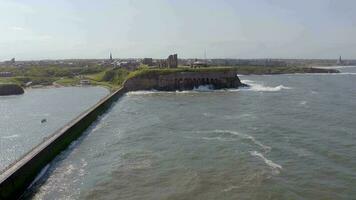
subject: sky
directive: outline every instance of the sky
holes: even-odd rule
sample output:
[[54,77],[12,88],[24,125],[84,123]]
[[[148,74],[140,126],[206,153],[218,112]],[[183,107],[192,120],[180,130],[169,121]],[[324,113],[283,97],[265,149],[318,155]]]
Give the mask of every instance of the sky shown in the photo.
[[143,57],[164,58],[173,53],[177,53],[180,58],[203,58],[205,51],[207,58],[326,58],[336,59],[340,56],[351,59],[356,59],[356,0],[350,0],[172,0],[18,0],[0,0],[0,60],[8,60],[14,57],[18,60],[89,58],[107,58],[111,51],[114,58],[131,58]]

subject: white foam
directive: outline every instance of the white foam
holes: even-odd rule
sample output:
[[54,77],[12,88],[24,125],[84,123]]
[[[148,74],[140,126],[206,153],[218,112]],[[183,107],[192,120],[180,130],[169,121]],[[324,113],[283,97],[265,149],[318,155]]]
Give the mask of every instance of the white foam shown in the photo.
[[6,139],[10,139],[19,137],[19,135],[17,134],[13,134],[15,135],[4,136],[0,138]]
[[319,66],[314,68],[327,69],[340,69],[351,68],[355,68],[356,66]]
[[279,170],[283,169],[282,168],[282,166],[278,164],[277,164],[271,160],[270,160],[265,157],[264,156],[264,155],[256,151],[252,151],[249,153],[253,156],[257,157],[261,159],[265,162],[265,164],[272,168],[275,171],[273,172],[279,173]]
[[[268,146],[263,144],[252,136],[248,135],[249,134],[240,133],[235,131],[227,130],[212,130],[214,131],[213,132],[218,133],[228,133],[232,135],[234,135],[240,137],[244,139],[247,139],[251,141],[255,144],[259,146],[266,151],[270,151],[272,148]],[[208,133],[212,131],[197,131],[199,132]]]
[[194,87],[193,91],[194,89],[194,91],[205,92],[209,92],[214,90],[214,89],[213,85],[201,85],[197,87]]
[[228,192],[235,189],[239,189],[241,187],[239,186],[235,186],[233,185],[228,187],[224,189],[223,188],[223,192]]
[[265,86],[261,84],[256,83],[255,81],[247,80],[242,80],[242,82],[247,84],[251,87],[242,88],[242,90],[254,91],[261,92],[272,92],[281,91],[283,89],[290,89],[292,88],[281,85],[275,86],[276,87]]
[[126,93],[129,95],[143,95],[150,94],[159,93],[159,91],[155,90],[149,90],[147,91],[133,91]]
[[28,188],[30,188],[40,180],[46,173],[49,168],[50,164],[47,164],[40,172],[35,178],[32,182]]
[[[279,76],[286,76],[284,75],[291,76],[327,76],[344,75],[356,75],[356,72],[342,72],[338,73],[301,73],[285,74],[279,74]],[[268,76],[272,76],[274,75],[270,75]]]
[[307,103],[307,101],[302,101],[301,100],[300,105],[306,105]]
[[216,140],[224,142],[235,141],[234,139],[231,139],[219,137],[202,137],[203,140]]
[[152,94],[169,93],[179,93],[183,94],[188,93],[207,92],[211,92],[215,91],[213,85],[201,85],[197,87],[192,88],[194,89],[192,90],[186,90],[178,91],[180,90],[172,91],[165,91],[151,90],[133,91],[126,93],[129,95],[145,95]]

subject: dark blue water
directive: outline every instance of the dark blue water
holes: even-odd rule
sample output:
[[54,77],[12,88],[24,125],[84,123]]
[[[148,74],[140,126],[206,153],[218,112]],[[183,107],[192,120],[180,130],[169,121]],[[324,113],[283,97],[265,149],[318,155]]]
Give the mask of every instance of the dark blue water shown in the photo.
[[[263,76],[242,76],[241,79],[252,85],[251,89],[201,92],[196,91],[167,93],[153,92],[137,92],[127,94],[97,123],[75,144],[52,163],[41,184],[34,188],[32,199],[267,199],[354,199],[356,195],[356,73],[343,73],[336,75],[285,75]],[[347,72],[355,69],[346,68]]]

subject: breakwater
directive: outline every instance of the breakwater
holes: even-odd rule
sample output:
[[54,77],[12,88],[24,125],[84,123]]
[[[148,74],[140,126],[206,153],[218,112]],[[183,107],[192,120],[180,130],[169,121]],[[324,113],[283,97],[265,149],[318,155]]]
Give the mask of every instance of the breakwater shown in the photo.
[[34,148],[26,154],[17,162],[9,166],[0,176],[0,199],[18,199],[32,182],[41,170],[50,162],[62,151],[65,149],[76,139],[102,114],[119,98],[126,92],[126,88],[122,88],[104,98],[91,108],[83,113],[78,117],[59,130],[57,131],[46,140]]
[[49,137],[45,141],[34,148],[26,154],[17,162],[9,166],[0,176],[0,199],[18,199],[33,181],[42,169],[55,158],[58,154],[64,150],[75,140],[102,114],[109,109],[113,102],[129,91],[154,89],[167,91],[172,90],[190,89],[196,86],[208,84],[212,85],[216,88],[234,88],[244,86],[234,72],[227,71],[225,72],[203,72],[199,73],[187,72],[182,72],[167,74],[159,74],[134,77],[126,81],[123,87],[100,101],[94,106],[85,112]]

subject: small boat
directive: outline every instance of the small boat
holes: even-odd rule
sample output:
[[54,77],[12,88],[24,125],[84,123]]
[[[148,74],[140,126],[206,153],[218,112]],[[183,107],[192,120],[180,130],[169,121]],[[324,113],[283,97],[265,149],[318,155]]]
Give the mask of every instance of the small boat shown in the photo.
[[48,121],[45,119],[43,119],[42,118],[41,123],[44,123]]

